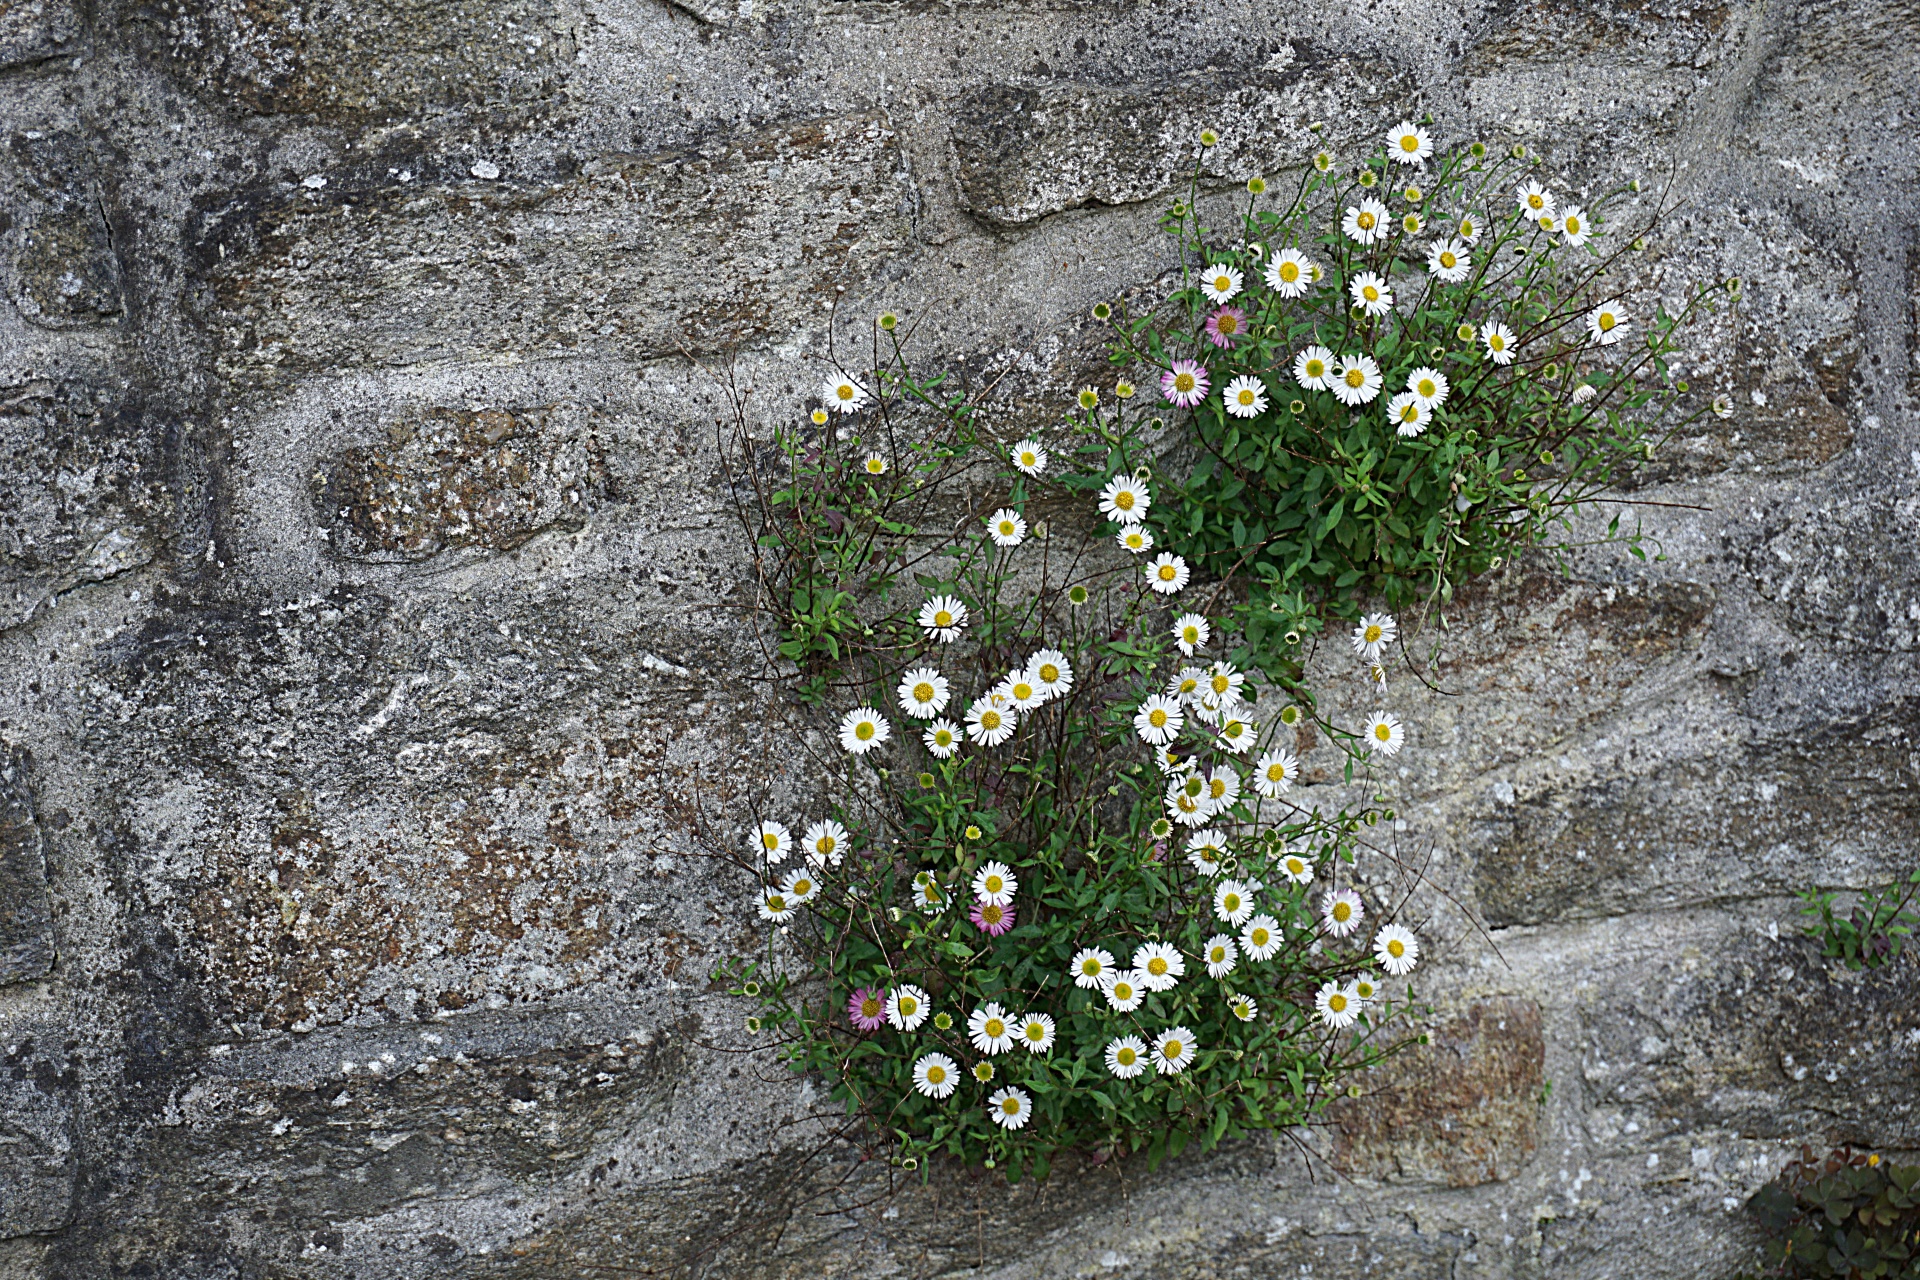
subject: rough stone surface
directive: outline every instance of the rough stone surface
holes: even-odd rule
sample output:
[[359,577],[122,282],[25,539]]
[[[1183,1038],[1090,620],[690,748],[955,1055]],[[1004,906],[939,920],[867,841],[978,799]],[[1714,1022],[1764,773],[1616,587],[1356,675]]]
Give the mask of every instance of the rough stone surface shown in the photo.
[[[1089,1276],[1727,1277],[1753,1256],[1742,1200],[1804,1142],[1920,1149],[1920,970],[1830,971],[1797,933],[1797,888],[1869,886],[1920,861],[1920,242],[1911,190],[1920,162],[1920,9],[1910,0],[1765,0],[1752,6],[1444,0],[1329,5],[829,0],[0,1],[0,1177],[0,1277],[94,1277]],[[1064,1161],[1040,1187],[940,1168],[924,1183],[876,1160],[807,1083],[756,1053],[709,968],[751,944],[740,878],[701,851],[757,814],[798,812],[811,784],[778,679],[740,626],[747,562],[718,452],[726,375],[748,391],[752,427],[796,407],[882,306],[909,316],[924,355],[993,390],[993,430],[1048,430],[1076,386],[1106,377],[1092,302],[1160,290],[1173,263],[1156,225],[1210,124],[1223,139],[1200,163],[1210,218],[1241,185],[1430,110],[1440,137],[1537,146],[1555,181],[1591,197],[1638,175],[1682,201],[1620,285],[1636,308],[1729,273],[1748,282],[1740,313],[1686,336],[1680,376],[1736,399],[1736,415],[1687,424],[1620,498],[1657,558],[1603,548],[1508,566],[1467,588],[1420,638],[1439,654],[1431,685],[1396,674],[1390,698],[1411,729],[1394,842],[1438,887],[1417,901],[1434,1044],[1384,1067],[1321,1128],[1168,1163]]]

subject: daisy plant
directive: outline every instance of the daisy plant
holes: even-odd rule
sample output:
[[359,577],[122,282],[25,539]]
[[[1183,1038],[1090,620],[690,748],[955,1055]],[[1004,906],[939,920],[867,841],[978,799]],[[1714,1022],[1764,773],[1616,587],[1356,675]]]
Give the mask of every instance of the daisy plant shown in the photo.
[[[1245,638],[1196,583],[1182,555],[1129,539],[1159,508],[1152,475],[1131,461],[1133,443],[1086,436],[995,444],[973,431],[965,397],[944,400],[900,363],[882,362],[850,380],[868,399],[817,430],[782,435],[779,496],[740,507],[763,553],[764,606],[821,708],[808,736],[821,788],[812,813],[761,814],[742,832],[712,833],[714,847],[754,877],[741,917],[765,932],[761,950],[720,967],[714,978],[759,1006],[749,1023],[794,1070],[812,1073],[909,1168],[940,1156],[1041,1177],[1061,1151],[1146,1152],[1152,1163],[1196,1143],[1307,1123],[1363,1069],[1418,1039],[1405,1024],[1422,943],[1412,922],[1394,918],[1418,878],[1373,839],[1391,812],[1382,764],[1407,745],[1407,730],[1386,710],[1344,725],[1247,670]],[[853,600],[837,629],[794,630],[795,593],[824,589]],[[1354,642],[1358,664],[1394,625],[1389,617]],[[881,485],[861,462],[871,450],[887,456]]]
[[[1158,371],[1162,402],[1144,413],[1188,410],[1199,459],[1156,509],[1150,533],[1210,577],[1235,581],[1245,635],[1265,655],[1282,655],[1326,615],[1353,618],[1368,597],[1401,609],[1450,601],[1455,584],[1528,548],[1576,546],[1574,517],[1624,480],[1671,434],[1717,408],[1668,374],[1679,330],[1723,298],[1738,298],[1738,281],[1700,288],[1674,307],[1629,289],[1632,261],[1661,217],[1656,210],[1644,230],[1619,235],[1614,212],[1641,189],[1638,181],[1585,202],[1549,181],[1539,160],[1521,148],[1493,154],[1481,143],[1441,147],[1425,125],[1401,121],[1372,152],[1344,165],[1323,152],[1291,182],[1252,185],[1228,228],[1203,223],[1197,181],[1162,222],[1181,250],[1181,282],[1163,309],[1141,316],[1110,304],[1113,361],[1142,384]],[[1603,534],[1644,556],[1641,533],[1614,517]]]

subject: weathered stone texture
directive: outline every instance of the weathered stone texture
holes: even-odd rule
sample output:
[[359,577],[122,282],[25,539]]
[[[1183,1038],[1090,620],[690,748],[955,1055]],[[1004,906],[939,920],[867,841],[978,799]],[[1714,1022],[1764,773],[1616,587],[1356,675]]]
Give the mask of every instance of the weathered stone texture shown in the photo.
[[[1721,1277],[1752,1258],[1741,1201],[1804,1142],[1920,1148],[1920,969],[1833,970],[1799,934],[1797,889],[1869,886],[1920,861],[1920,236],[1913,213],[1920,13],[1911,0],[1336,6],[771,0],[403,0],[399,3],[0,0],[0,1221],[0,1277],[664,1276]],[[1388,697],[1413,731],[1389,844],[1432,877],[1414,903],[1431,961],[1415,974],[1433,1044],[1379,1068],[1317,1128],[1168,1163],[1065,1158],[1044,1186],[889,1167],[825,1096],[756,1049],[710,967],[757,944],[729,848],[743,823],[810,805],[809,727],[742,623],[750,564],[721,457],[732,378],[756,431],[802,402],[883,305],[909,317],[918,349],[989,395],[990,431],[1051,433],[1074,388],[1110,378],[1091,304],[1162,297],[1177,270],[1156,223],[1198,162],[1203,215],[1224,226],[1251,175],[1283,185],[1320,146],[1345,159],[1399,117],[1431,112],[1439,138],[1534,145],[1551,180],[1590,201],[1638,176],[1619,227],[1674,207],[1616,277],[1636,316],[1738,274],[1741,307],[1686,329],[1675,374],[1736,408],[1683,423],[1611,508],[1648,535],[1646,561],[1587,546],[1506,566],[1463,589],[1416,638],[1425,680],[1395,669]],[[1355,879],[1378,902],[1399,884],[1392,860],[1368,855]],[[1331,705],[1373,709],[1359,678],[1328,686]],[[1332,751],[1301,737],[1315,797]]]

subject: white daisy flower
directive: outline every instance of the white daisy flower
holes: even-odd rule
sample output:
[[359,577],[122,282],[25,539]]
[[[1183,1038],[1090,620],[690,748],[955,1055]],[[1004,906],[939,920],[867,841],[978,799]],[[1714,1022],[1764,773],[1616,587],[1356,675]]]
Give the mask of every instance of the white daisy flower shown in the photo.
[[866,454],[862,464],[863,471],[870,477],[877,477],[884,476],[888,470],[888,465],[884,456],[876,451],[871,451]]
[[1714,396],[1711,402],[1711,410],[1716,417],[1725,420],[1731,419],[1734,413],[1734,405],[1731,397],[1723,393]]
[[839,724],[839,742],[849,754],[862,755],[889,740],[891,728],[875,709],[869,706],[862,706],[844,714]]
[[1267,799],[1275,799],[1292,786],[1298,777],[1299,769],[1297,757],[1282,749],[1274,749],[1264,753],[1256,760],[1253,778],[1254,790]]
[[1014,1045],[1014,1029],[1010,1015],[996,1002],[989,1002],[972,1011],[968,1023],[969,1040],[976,1049],[991,1056],[1009,1050]]
[[1183,558],[1170,552],[1161,552],[1146,567],[1146,576],[1149,585],[1154,592],[1164,595],[1174,594],[1183,589],[1190,579],[1190,571]]
[[1352,1025],[1360,1012],[1358,1001],[1350,991],[1333,981],[1328,981],[1322,985],[1316,996],[1315,1006],[1319,1016],[1327,1025],[1335,1029],[1343,1029]]
[[1143,524],[1134,523],[1121,526],[1115,536],[1117,543],[1130,552],[1137,554],[1144,552],[1152,548],[1154,541],[1152,533]]
[[917,667],[909,670],[903,675],[897,691],[900,704],[905,714],[916,719],[933,719],[947,706],[950,696],[949,681],[935,669],[930,667]]
[[1217,263],[1210,266],[1201,275],[1199,282],[1200,291],[1211,301],[1217,304],[1223,304],[1229,301],[1241,291],[1244,275],[1237,269],[1225,263]]
[[1419,945],[1416,935],[1410,930],[1397,924],[1388,924],[1378,931],[1373,946],[1374,954],[1387,972],[1397,977],[1410,973],[1417,963],[1419,955]]
[[768,821],[760,823],[749,835],[749,843],[757,853],[764,855],[770,864],[781,862],[792,852],[792,838],[789,829],[781,823]]
[[1342,403],[1352,406],[1367,403],[1377,397],[1383,387],[1383,379],[1377,363],[1369,356],[1358,354],[1344,357],[1335,368],[1332,386],[1333,393]]
[[1227,716],[1219,726],[1217,740],[1219,747],[1234,754],[1242,754],[1252,747],[1258,738],[1258,726],[1254,721],[1237,716]]
[[1084,948],[1076,953],[1070,963],[1075,985],[1084,989],[1101,989],[1106,977],[1115,970],[1115,959],[1105,948]]
[[1328,891],[1323,898],[1323,922],[1327,932],[1336,937],[1347,937],[1359,927],[1365,913],[1363,902],[1359,895],[1350,889],[1336,888]]
[[1012,672],[993,692],[1006,700],[1016,712],[1024,714],[1040,707],[1046,700],[1026,670],[1020,669]]
[[1027,1093],[1015,1086],[1004,1086],[991,1095],[988,1101],[989,1112],[996,1125],[1009,1130],[1017,1130],[1026,1124],[1032,1113],[1031,1099]]
[[1370,198],[1361,200],[1360,205],[1347,207],[1341,230],[1351,239],[1364,246],[1370,246],[1385,238],[1389,231],[1390,219],[1388,211],[1385,206],[1376,200]]
[[1578,247],[1586,244],[1592,235],[1592,225],[1581,208],[1577,205],[1567,207],[1560,215],[1558,221],[1560,231],[1568,245]]
[[996,511],[986,521],[990,538],[996,546],[1004,548],[1018,547],[1024,540],[1027,533],[1027,525],[1023,517],[1015,510],[1003,508]]
[[838,821],[826,819],[811,823],[803,836],[802,843],[809,861],[815,867],[838,867],[841,863],[850,840],[849,833]]
[[1188,860],[1198,871],[1209,877],[1218,873],[1221,868],[1227,849],[1225,839],[1216,832],[1200,831],[1192,834],[1188,841]]
[[1263,913],[1255,916],[1244,926],[1239,941],[1250,959],[1256,961],[1265,961],[1277,953],[1281,944],[1279,923],[1271,916]]
[[1296,850],[1288,850],[1279,860],[1280,871],[1291,883],[1302,884],[1310,883],[1314,877],[1313,863],[1301,852]]
[[887,1020],[896,1029],[910,1032],[917,1029],[931,1014],[931,1005],[927,993],[916,985],[904,984],[890,991],[885,1008]]
[[1157,1072],[1164,1075],[1178,1074],[1185,1070],[1195,1058],[1197,1050],[1192,1032],[1183,1026],[1176,1026],[1165,1031],[1153,1042],[1152,1058]]
[[915,901],[926,914],[937,914],[946,904],[948,895],[931,873],[922,870],[915,877]]
[[1206,788],[1204,800],[1211,812],[1216,814],[1230,809],[1238,800],[1240,793],[1240,777],[1236,770],[1226,766],[1219,766],[1207,771],[1204,777]]
[[1220,882],[1215,891],[1213,906],[1216,916],[1224,922],[1237,927],[1245,923],[1253,913],[1255,905],[1252,895],[1241,881],[1229,879]]
[[1011,737],[1017,727],[1017,716],[1009,703],[990,694],[977,699],[969,707],[967,715],[967,735],[978,744],[990,747],[999,745]]
[[1482,326],[1480,338],[1487,348],[1490,358],[1498,365],[1510,364],[1514,358],[1514,349],[1515,337],[1510,328],[1501,322],[1493,321]]
[[1185,973],[1184,959],[1176,949],[1164,943],[1150,943],[1137,948],[1133,958],[1133,968],[1143,986],[1152,991],[1170,991]]
[[1176,701],[1161,695],[1150,695],[1140,704],[1133,721],[1135,729],[1144,742],[1157,746],[1170,743],[1184,725],[1184,718]]
[[1241,418],[1252,418],[1265,411],[1269,404],[1264,383],[1259,378],[1243,375],[1230,380],[1223,390],[1223,406],[1229,415]]
[[1416,397],[1426,408],[1435,409],[1444,403],[1450,392],[1450,384],[1444,374],[1434,368],[1422,366],[1415,369],[1408,376],[1407,391]]
[[1482,223],[1476,215],[1469,213],[1462,216],[1456,230],[1456,237],[1466,245],[1471,246],[1475,245],[1481,234],[1483,229]]
[[1458,237],[1444,242],[1436,241],[1430,246],[1427,258],[1427,269],[1437,279],[1444,283],[1459,283],[1467,278],[1471,269],[1471,262],[1464,243]]
[[1570,403],[1576,406],[1586,404],[1595,398],[1598,393],[1596,388],[1591,383],[1581,382],[1570,394]]
[[1297,298],[1303,295],[1313,279],[1313,263],[1297,249],[1286,249],[1270,258],[1264,274],[1264,279],[1269,288],[1284,298]]
[[1384,314],[1392,307],[1394,299],[1390,286],[1384,278],[1374,272],[1361,272],[1350,281],[1349,290],[1354,301],[1368,316],[1378,316]]
[[995,859],[986,863],[978,870],[972,882],[972,888],[975,895],[980,900],[994,905],[1005,906],[1012,902],[1017,892],[1018,883],[1010,868]]
[[1173,625],[1173,634],[1177,645],[1183,654],[1191,656],[1197,649],[1204,648],[1210,640],[1210,625],[1204,617],[1196,613],[1186,613],[1177,618]]
[[1029,1013],[1022,1018],[1020,1024],[1020,1042],[1031,1053],[1037,1054],[1046,1052],[1053,1047],[1056,1029],[1054,1019],[1043,1013]]
[[1146,995],[1146,990],[1138,975],[1130,971],[1114,971],[1109,972],[1102,985],[1102,991],[1110,1007],[1118,1012],[1131,1012],[1139,1007]]
[[1534,219],[1535,223],[1540,231],[1549,236],[1555,234],[1560,228],[1560,219],[1554,215],[1544,214]]
[[1403,121],[1390,130],[1387,136],[1387,153],[1397,163],[1411,165],[1424,163],[1433,153],[1433,145],[1426,130],[1408,121]]
[[1224,934],[1215,934],[1204,943],[1203,952],[1209,977],[1216,979],[1224,978],[1236,968],[1238,957],[1238,950],[1232,938]]
[[1370,751],[1378,751],[1387,757],[1398,753],[1405,741],[1405,733],[1400,721],[1388,711],[1380,710],[1370,719],[1365,737],[1365,748]]
[[869,400],[869,393],[858,383],[848,378],[831,378],[822,384],[820,397],[831,410],[844,414],[851,413],[865,406]]
[[1195,828],[1205,825],[1213,815],[1203,799],[1176,787],[1170,789],[1166,798],[1167,811],[1174,820],[1184,826]]
[[1336,358],[1333,352],[1323,346],[1311,345],[1299,352],[1294,362],[1293,373],[1296,381],[1303,387],[1310,390],[1327,390],[1333,387]]
[[814,872],[804,869],[795,869],[787,874],[780,883],[779,891],[797,904],[803,904],[816,895],[819,889],[819,883]]
[[1432,412],[1413,392],[1403,392],[1391,398],[1386,407],[1387,420],[1395,425],[1398,435],[1405,438],[1413,438],[1423,433],[1432,418]]
[[1030,438],[1016,443],[1010,451],[1011,460],[1016,469],[1029,476],[1039,476],[1047,466],[1048,454],[1038,441]]
[[1351,990],[1363,1008],[1379,997],[1379,987],[1371,978],[1363,974],[1356,977],[1350,985]]
[[1208,676],[1204,668],[1197,667],[1184,667],[1170,680],[1166,690],[1167,696],[1183,703],[1197,700]]
[[959,749],[962,732],[960,726],[942,717],[929,724],[923,734],[923,742],[930,754],[939,759],[951,759]]
[[1516,203],[1524,217],[1532,221],[1544,216],[1551,217],[1554,211],[1555,199],[1540,182],[1534,181],[1526,184],[1516,195]]
[[1228,1001],[1229,1009],[1237,1019],[1243,1022],[1251,1022],[1258,1014],[1258,1006],[1253,997],[1245,995],[1237,995]]
[[1202,695],[1207,704],[1216,708],[1228,708],[1241,701],[1246,676],[1237,670],[1231,663],[1223,660],[1213,663],[1208,670]]
[[959,1072],[955,1063],[946,1055],[937,1052],[924,1055],[915,1062],[913,1070],[914,1088],[923,1095],[931,1098],[944,1099],[953,1093],[958,1083]]
[[1116,475],[1110,479],[1099,495],[1098,508],[1101,514],[1114,521],[1122,524],[1142,522],[1151,504],[1151,494],[1147,485],[1127,475]]
[[942,643],[952,643],[959,638],[968,621],[968,611],[965,605],[954,596],[934,596],[922,606],[918,616],[918,625],[926,631],[930,638]]
[[1132,1079],[1142,1074],[1146,1069],[1147,1045],[1136,1036],[1128,1035],[1114,1038],[1106,1047],[1105,1060],[1107,1068],[1111,1074],[1120,1079]]
[[759,906],[759,915],[761,919],[777,923],[784,923],[793,918],[796,905],[792,900],[776,888],[763,893]]
[[1027,678],[1034,684],[1043,700],[1051,700],[1065,695],[1072,687],[1074,675],[1071,665],[1065,654],[1054,648],[1046,648],[1031,654],[1026,670]]
[[1607,303],[1595,308],[1587,315],[1587,328],[1592,339],[1600,345],[1612,345],[1617,343],[1630,323],[1624,312],[1615,304]]

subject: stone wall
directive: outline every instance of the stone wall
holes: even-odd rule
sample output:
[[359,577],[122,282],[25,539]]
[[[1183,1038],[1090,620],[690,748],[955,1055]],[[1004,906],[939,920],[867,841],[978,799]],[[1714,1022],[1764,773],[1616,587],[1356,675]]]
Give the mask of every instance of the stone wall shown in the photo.
[[[1793,931],[1796,886],[1869,884],[1920,859],[1920,238],[1920,9],[1911,0],[1275,3],[977,0],[0,0],[0,1277],[1086,1276],[1726,1277],[1750,1254],[1741,1201],[1802,1142],[1920,1148],[1920,980],[1911,961],[1870,977],[1829,970]],[[1529,142],[1575,190],[1671,180],[1685,201],[1633,278],[1643,297],[1735,271],[1751,281],[1740,318],[1687,339],[1683,374],[1739,404],[1663,449],[1635,498],[1663,560],[1591,552],[1568,579],[1524,563],[1473,586],[1452,610],[1435,691],[1396,690],[1413,730],[1398,839],[1452,896],[1428,903],[1434,1042],[1317,1131],[1171,1162],[1064,1166],[1037,1188],[942,1171],[923,1187],[844,1140],[819,1091],[757,1053],[708,968],[751,942],[740,881],[699,855],[691,834],[806,795],[780,685],[742,628],[744,558],[715,447],[728,367],[762,419],[787,412],[882,305],[914,318],[930,361],[1005,370],[996,428],[1045,425],[1101,360],[1091,303],[1160,284],[1170,256],[1154,224],[1204,122],[1223,132],[1204,177],[1219,186],[1299,164],[1315,118],[1337,144],[1370,137],[1412,105],[1450,138]]]

